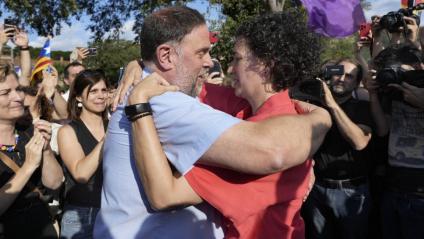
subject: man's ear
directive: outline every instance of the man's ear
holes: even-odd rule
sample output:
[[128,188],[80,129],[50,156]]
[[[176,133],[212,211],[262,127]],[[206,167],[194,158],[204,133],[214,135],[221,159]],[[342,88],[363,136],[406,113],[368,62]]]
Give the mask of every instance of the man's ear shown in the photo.
[[173,55],[174,48],[170,45],[168,44],[160,44],[156,49],[156,58],[159,66],[166,71],[171,69],[174,68]]

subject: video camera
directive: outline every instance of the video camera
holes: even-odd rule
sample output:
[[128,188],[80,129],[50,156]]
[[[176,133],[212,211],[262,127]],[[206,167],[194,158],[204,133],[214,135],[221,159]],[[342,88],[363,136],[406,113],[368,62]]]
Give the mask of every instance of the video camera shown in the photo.
[[379,92],[384,93],[394,100],[403,100],[403,96],[402,93],[395,89],[388,87],[389,84],[396,84],[400,85],[403,81],[411,85],[415,86],[419,88],[424,88],[424,70],[410,70],[408,71],[403,69],[399,66],[394,66],[385,68],[377,72],[376,81],[380,87]]
[[398,11],[392,11],[381,17],[380,22],[380,26],[385,29],[386,29],[391,33],[398,32],[400,27],[404,27],[404,31],[406,31],[407,27],[405,26],[407,25],[404,19],[405,16],[414,18],[416,21],[417,25],[420,25],[420,16],[414,14],[415,9],[416,10],[423,10],[424,8],[424,3],[420,3],[413,7],[399,9]]
[[[321,81],[316,79],[311,79],[309,80],[304,80],[299,82],[291,88],[289,89],[289,93],[291,98],[299,100],[304,101],[320,106],[325,106],[324,97],[324,90]],[[334,76],[339,75],[339,76],[344,75],[344,65],[331,65],[326,67],[318,77],[328,84],[327,82]]]

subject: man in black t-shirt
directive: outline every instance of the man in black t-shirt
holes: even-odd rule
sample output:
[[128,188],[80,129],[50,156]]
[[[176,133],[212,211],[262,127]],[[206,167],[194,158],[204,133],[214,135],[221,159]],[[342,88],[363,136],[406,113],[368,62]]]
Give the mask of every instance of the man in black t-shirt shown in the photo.
[[309,196],[302,209],[302,213],[305,220],[307,238],[323,238],[327,239],[352,238],[366,238],[367,234],[368,217],[370,205],[370,197],[367,177],[369,160],[364,153],[364,149],[368,144],[371,137],[371,128],[372,122],[368,102],[354,99],[352,94],[359,85],[362,75],[362,67],[351,59],[341,59],[336,64],[344,66],[344,75],[331,77],[328,85],[323,83],[325,105],[332,115],[333,125],[320,148],[314,156],[316,180],[315,184]]

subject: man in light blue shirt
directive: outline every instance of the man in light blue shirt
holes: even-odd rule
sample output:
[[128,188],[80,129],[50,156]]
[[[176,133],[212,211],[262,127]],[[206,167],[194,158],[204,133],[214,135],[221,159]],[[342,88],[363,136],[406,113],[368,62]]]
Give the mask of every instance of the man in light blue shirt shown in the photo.
[[[209,33],[204,19],[197,11],[184,7],[171,7],[160,10],[145,18],[141,35],[143,48],[142,54],[146,67],[159,74],[170,83],[179,86],[182,92],[169,92],[151,99],[154,119],[163,148],[169,160],[179,173],[183,175],[201,158],[200,162],[228,168],[241,172],[263,174],[279,171],[301,163],[313,153],[322,141],[330,123],[328,114],[316,110],[304,116],[293,116],[279,117],[258,123],[244,122],[202,104],[192,97],[195,91],[196,80],[201,70],[211,66],[212,62],[209,53]],[[103,165],[104,181],[102,192],[102,207],[97,217],[94,232],[95,238],[223,238],[223,233],[219,223],[219,216],[210,206],[203,204],[196,207],[181,208],[163,212],[154,212],[148,202],[137,171],[132,153],[131,124],[126,118],[123,111],[124,105],[120,105],[112,116],[105,141]],[[292,139],[282,146],[282,139]]]

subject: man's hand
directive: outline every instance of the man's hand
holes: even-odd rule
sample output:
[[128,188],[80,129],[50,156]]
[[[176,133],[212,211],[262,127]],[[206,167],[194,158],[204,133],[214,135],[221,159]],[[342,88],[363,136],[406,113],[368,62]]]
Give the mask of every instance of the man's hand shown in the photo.
[[321,80],[320,80],[323,87],[324,93],[324,97],[326,105],[327,106],[330,108],[334,108],[338,106],[338,105],[333,96],[327,84]]
[[393,87],[399,90],[403,93],[404,100],[414,106],[419,108],[424,109],[424,88],[419,88],[411,85],[403,81],[401,85],[395,84],[390,84],[387,86]]
[[377,74],[376,70],[370,69],[365,76],[365,88],[368,90],[369,94],[376,94],[380,86],[376,80],[376,74]]
[[15,38],[14,36],[13,42],[16,46],[25,48],[28,47],[29,42],[28,38],[28,34],[26,32],[15,27]]
[[130,95],[128,99],[128,103],[132,105],[133,104],[144,103],[148,101],[153,97],[164,93],[170,91],[177,91],[179,90],[178,86],[171,85],[157,73],[153,73],[147,77],[135,86]]
[[4,29],[3,27],[1,28],[0,29],[0,47],[7,43],[10,37],[10,29]]
[[412,43],[416,43],[418,39],[419,26],[418,25],[417,26],[416,19],[412,17],[406,17],[405,15],[404,19],[407,25],[407,40],[411,41]]
[[80,62],[81,62],[88,56],[89,52],[88,48],[78,48],[76,49],[77,53],[77,61]]
[[126,93],[130,87],[130,86],[134,84],[135,85],[141,80],[142,74],[143,69],[142,69],[137,60],[134,60],[129,63],[125,69],[125,71],[120,84],[119,85],[116,91],[114,98],[112,102],[112,111],[115,111],[118,104],[121,104],[123,101]]

